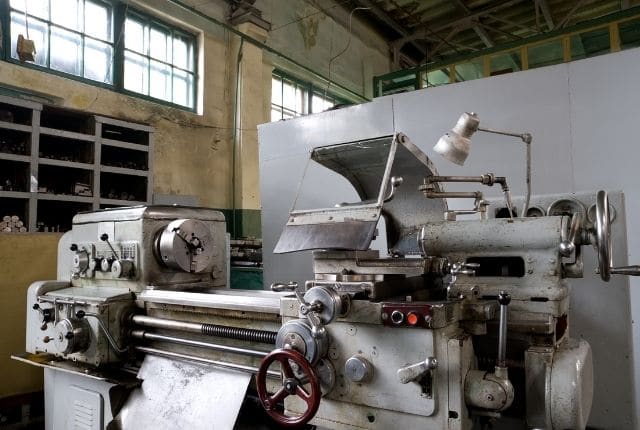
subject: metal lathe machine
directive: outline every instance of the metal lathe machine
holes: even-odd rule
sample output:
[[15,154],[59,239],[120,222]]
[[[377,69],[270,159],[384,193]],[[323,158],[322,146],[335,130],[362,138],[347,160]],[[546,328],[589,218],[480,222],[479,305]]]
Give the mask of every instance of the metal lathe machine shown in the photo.
[[[568,279],[583,276],[582,247],[594,246],[597,251],[599,276],[607,282],[613,274],[639,274],[638,266],[612,268],[610,221],[612,214],[606,191],[594,192],[585,202],[566,197],[547,210],[531,206],[517,216],[506,178],[490,174],[463,177],[439,176],[432,162],[403,133],[315,148],[308,162],[342,178],[355,190],[353,201],[337,201],[330,207],[293,207],[274,252],[283,253],[312,250],[314,277],[302,285],[284,280],[271,286],[272,291],[227,290],[227,242],[223,215],[213,210],[173,207],[138,207],[106,210],[76,215],[72,230],[59,242],[59,280],[38,282],[29,287],[26,353],[14,357],[45,368],[46,429],[248,428],[236,424],[244,398],[257,392],[258,403],[270,418],[258,428],[299,428],[310,425],[333,429],[381,429],[400,428],[465,430],[474,428],[585,429],[592,402],[593,370],[591,350],[587,340],[571,338]],[[495,218],[481,192],[446,192],[443,184],[450,182],[501,187],[504,196],[502,217]],[[447,199],[474,197],[473,210],[450,210]],[[372,242],[383,237],[389,253],[371,250]],[[476,219],[458,219],[475,213]]]

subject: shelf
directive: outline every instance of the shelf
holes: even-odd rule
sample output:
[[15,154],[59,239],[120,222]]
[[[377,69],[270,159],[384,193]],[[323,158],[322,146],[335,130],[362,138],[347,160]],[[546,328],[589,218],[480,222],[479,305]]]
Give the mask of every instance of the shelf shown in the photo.
[[38,193],[36,197],[40,200],[56,201],[65,202],[91,203],[93,203],[94,199],[93,197],[62,194],[42,193]]
[[103,138],[101,142],[102,145],[106,145],[116,147],[141,151],[149,152],[149,147],[145,145],[136,144],[132,143],[124,142],[108,139]]
[[136,128],[134,124],[127,126],[125,122],[119,121],[117,125],[112,121],[111,123],[103,122],[102,124],[100,137],[104,139],[112,140],[147,146],[149,145],[149,130],[144,130]]
[[115,199],[104,198],[100,198],[100,204],[103,205],[127,206],[131,206],[144,205],[148,203],[144,201],[125,200]]
[[0,128],[4,129],[20,131],[29,133],[32,132],[32,127],[29,125],[15,124],[17,123],[8,122],[0,120]]
[[21,191],[25,192],[29,190],[28,185],[29,185],[30,169],[29,160],[22,160],[0,159],[0,188],[4,191]]
[[124,168],[117,167],[107,166],[102,165],[100,169],[103,172],[137,176],[148,177],[148,171],[143,170],[139,170]]
[[9,153],[0,152],[0,159],[4,160],[17,161],[22,162],[29,163],[31,159],[29,156]]
[[0,152],[21,155],[29,155],[31,146],[31,133],[17,130],[0,128]]
[[46,127],[40,127],[40,133],[43,134],[60,137],[72,139],[90,141],[92,142],[96,140],[95,136],[81,133],[63,130],[59,130]]
[[[0,233],[9,234],[24,232],[28,231],[29,207],[28,193],[0,192]],[[27,198],[15,197],[10,196],[9,194],[27,194]],[[10,217],[17,217],[18,219],[11,220]],[[5,229],[9,229],[11,231],[5,231]]]
[[0,198],[6,198],[25,199],[29,199],[31,195],[32,194],[28,192],[14,191],[0,191]]
[[73,218],[77,213],[91,210],[93,205],[89,202],[44,200],[38,201],[37,210],[36,223],[35,227],[37,231],[62,232],[70,230]]
[[72,168],[80,169],[93,170],[95,165],[91,164],[69,161],[53,159],[54,158],[39,158],[38,160],[39,164],[43,165],[47,165]]
[[57,136],[45,135],[40,135],[39,144],[39,157],[49,159],[54,159],[62,161],[66,161],[90,164],[94,164],[94,142],[90,142],[85,140],[70,139]]
[[[102,207],[115,207],[148,204],[152,182],[153,128],[143,125],[96,115],[87,112],[0,96],[0,224],[3,215],[18,216],[30,231],[63,232],[71,228],[72,218],[76,213]],[[0,225],[0,230],[20,226],[16,223],[9,225]]]

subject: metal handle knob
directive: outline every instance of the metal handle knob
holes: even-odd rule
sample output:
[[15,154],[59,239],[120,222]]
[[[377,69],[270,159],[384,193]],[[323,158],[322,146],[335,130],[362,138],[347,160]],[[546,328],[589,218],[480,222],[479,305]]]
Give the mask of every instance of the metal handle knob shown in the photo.
[[294,291],[298,288],[298,283],[294,281],[290,281],[286,283],[280,282],[279,282],[271,284],[270,289],[275,292]]
[[406,384],[410,382],[419,380],[428,373],[429,373],[436,369],[438,365],[437,359],[434,357],[427,357],[424,361],[402,368],[398,369],[397,374],[399,379],[402,384]]
[[499,335],[498,359],[497,366],[502,368],[506,368],[506,352],[507,330],[507,318],[508,320],[507,307],[511,300],[511,296],[503,291],[502,290],[498,296],[498,302],[500,306]]

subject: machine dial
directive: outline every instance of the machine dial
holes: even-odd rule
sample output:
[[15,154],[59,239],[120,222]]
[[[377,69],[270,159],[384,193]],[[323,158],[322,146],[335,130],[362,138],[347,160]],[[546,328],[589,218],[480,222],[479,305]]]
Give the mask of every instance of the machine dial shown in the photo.
[[73,270],[77,273],[82,273],[86,271],[89,267],[89,260],[90,260],[88,252],[85,250],[74,251],[73,260]]
[[215,252],[213,240],[211,232],[207,225],[200,221],[192,219],[179,219],[170,223],[166,227],[158,236],[156,240],[156,254],[162,264],[168,267],[193,273],[198,273],[206,271],[211,265]]
[[82,320],[74,318],[60,320],[55,326],[55,334],[53,338],[56,347],[61,354],[69,354],[86,350],[89,346],[90,342],[90,329],[86,320]]

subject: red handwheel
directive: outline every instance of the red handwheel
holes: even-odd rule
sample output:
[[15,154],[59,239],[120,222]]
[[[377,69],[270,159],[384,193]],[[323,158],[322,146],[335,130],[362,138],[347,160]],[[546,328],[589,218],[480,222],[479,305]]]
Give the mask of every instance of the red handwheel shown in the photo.
[[[284,427],[293,428],[301,427],[312,419],[319,407],[321,396],[321,392],[318,378],[311,365],[302,354],[294,350],[277,349],[268,354],[261,362],[256,377],[257,392],[262,405],[271,418]],[[278,409],[278,404],[291,395],[299,396],[308,408],[300,415],[289,416]],[[272,395],[267,394],[266,383],[267,369],[276,361],[280,364],[282,376],[282,386]],[[290,362],[296,363],[300,377],[296,376]],[[304,388],[305,383],[310,385],[310,392]]]

